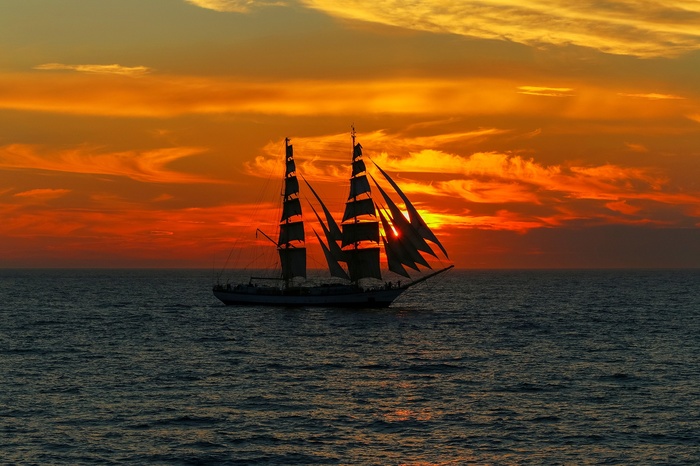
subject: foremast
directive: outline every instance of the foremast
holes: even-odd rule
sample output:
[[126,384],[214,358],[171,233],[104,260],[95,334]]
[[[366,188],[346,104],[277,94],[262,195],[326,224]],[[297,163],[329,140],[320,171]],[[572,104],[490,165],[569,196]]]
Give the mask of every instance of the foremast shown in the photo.
[[283,199],[282,214],[279,226],[279,236],[277,245],[282,271],[282,278],[287,288],[294,277],[306,277],[306,253],[304,227],[299,191],[299,185],[293,153],[293,147],[290,143],[289,138],[285,138],[285,170],[284,183],[282,195]]

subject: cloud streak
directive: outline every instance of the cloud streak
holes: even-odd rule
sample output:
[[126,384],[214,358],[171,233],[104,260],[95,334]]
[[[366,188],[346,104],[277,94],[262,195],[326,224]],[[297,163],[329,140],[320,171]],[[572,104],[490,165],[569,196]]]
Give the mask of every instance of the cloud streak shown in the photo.
[[265,6],[284,5],[284,2],[249,0],[185,0],[187,3],[206,9],[222,12],[244,13],[248,13],[254,8]]
[[683,100],[686,98],[679,96],[670,94],[654,93],[619,93],[623,96],[643,99],[652,100]]
[[25,198],[39,200],[48,200],[58,198],[64,196],[72,191],[68,189],[59,189],[39,188],[21,192],[14,194],[14,197]]
[[522,94],[531,95],[553,97],[565,97],[572,96],[573,89],[569,88],[558,88],[535,86],[518,86],[518,92]]
[[[468,78],[448,79],[411,78],[351,80],[294,80],[262,82],[253,80],[211,77],[144,75],[137,79],[126,79],[122,75],[84,73],[0,74],[0,108],[17,110],[86,115],[152,117],[169,117],[188,114],[222,114],[227,113],[295,116],[304,115],[356,115],[359,103],[364,114],[385,115],[425,115],[429,117],[464,115],[540,115],[588,119],[677,117],[686,119],[696,99],[654,99],[654,105],[637,95],[657,95],[653,93],[622,93],[617,90],[581,84],[576,86],[576,95],[568,95],[568,87],[528,87],[507,79]],[[567,98],[551,98],[533,99],[532,95],[523,94],[523,89],[532,94]]]
[[674,57],[700,48],[700,8],[696,2],[681,0],[670,0],[662,3],[652,0],[613,0],[605,2],[586,0],[575,2],[564,0],[533,0],[526,2],[510,0],[426,0],[421,2],[358,0],[300,0],[285,2],[270,1],[256,2],[249,0],[184,0],[188,3],[207,9],[223,12],[247,13],[260,6],[284,6],[295,4],[323,12],[331,16],[409,29],[443,34],[447,33],[482,39],[510,41],[535,47],[572,45],[596,49],[606,53],[646,58],[659,57]]
[[650,0],[614,0],[603,2],[588,0],[573,2],[565,0],[534,0],[526,2],[511,0],[428,0],[419,2],[359,0],[301,0],[304,5],[337,17],[377,23],[409,29],[439,33],[448,33],[484,39],[506,40],[537,47],[548,45],[573,45],[593,48],[607,53],[643,57],[673,56],[700,49],[700,8],[697,3],[680,0],[670,0],[662,3]]
[[48,63],[35,66],[34,69],[48,71],[73,71],[98,74],[110,74],[130,76],[140,76],[151,72],[150,68],[142,66],[131,67],[127,67],[116,64],[106,65],[89,64],[77,65],[72,65],[57,63]]
[[174,161],[199,154],[204,150],[188,147],[158,149],[140,152],[136,151],[105,153],[89,147],[80,147],[70,150],[60,150],[54,151],[31,145],[14,144],[0,147],[0,169],[42,170],[69,173],[120,176],[143,182],[156,183],[211,183],[217,181],[210,178],[168,170],[167,166]]

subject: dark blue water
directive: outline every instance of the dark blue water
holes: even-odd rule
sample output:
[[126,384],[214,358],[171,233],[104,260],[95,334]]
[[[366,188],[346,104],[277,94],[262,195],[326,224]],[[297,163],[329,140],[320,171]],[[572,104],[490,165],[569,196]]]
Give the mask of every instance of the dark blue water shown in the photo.
[[389,309],[373,310],[224,307],[210,294],[210,271],[0,270],[0,463],[7,464],[483,464],[697,464],[700,457],[700,271],[523,271],[453,272],[404,296]]

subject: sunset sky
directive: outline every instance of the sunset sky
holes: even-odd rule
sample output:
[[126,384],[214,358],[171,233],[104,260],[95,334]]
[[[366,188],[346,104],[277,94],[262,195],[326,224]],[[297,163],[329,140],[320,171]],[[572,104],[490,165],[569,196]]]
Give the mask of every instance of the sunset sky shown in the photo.
[[[397,179],[444,244],[457,268],[628,267],[700,267],[700,1],[430,0],[416,2],[353,0],[0,0],[0,267],[219,267],[232,249],[269,245],[254,234],[257,227],[274,234],[285,137],[292,139],[298,168],[340,217],[347,194],[351,154],[350,128],[354,123],[364,153]],[[321,251],[311,253],[310,266],[320,265]],[[306,235],[310,252],[317,245],[310,229]],[[315,218],[304,202],[306,220]]]

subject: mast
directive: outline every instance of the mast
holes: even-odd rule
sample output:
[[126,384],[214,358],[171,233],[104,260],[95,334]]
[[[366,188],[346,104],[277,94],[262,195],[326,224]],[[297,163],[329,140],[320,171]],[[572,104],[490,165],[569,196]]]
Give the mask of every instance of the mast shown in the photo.
[[302,216],[301,204],[299,196],[299,186],[293,154],[293,147],[290,143],[289,138],[285,138],[285,168],[284,185],[282,194],[283,200],[282,216],[280,221],[279,236],[277,247],[282,268],[282,277],[286,288],[294,277],[306,277],[306,253],[304,227]]
[[351,281],[356,282],[364,278],[374,278],[381,279],[379,255],[380,247],[379,228],[366,169],[362,154],[362,146],[356,142],[356,135],[354,126],[352,126],[352,174],[350,178],[350,190],[341,225],[342,233],[341,247],[345,255],[348,271]]

